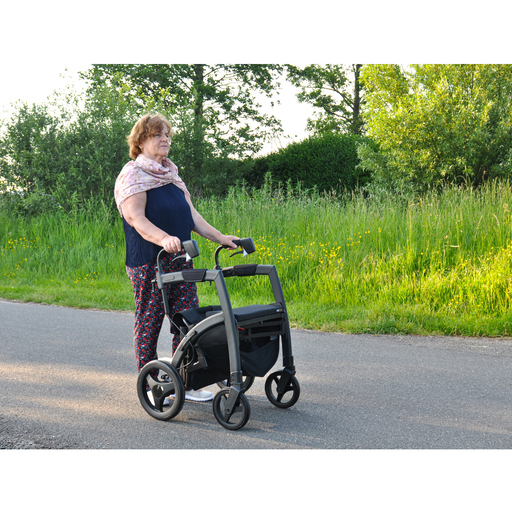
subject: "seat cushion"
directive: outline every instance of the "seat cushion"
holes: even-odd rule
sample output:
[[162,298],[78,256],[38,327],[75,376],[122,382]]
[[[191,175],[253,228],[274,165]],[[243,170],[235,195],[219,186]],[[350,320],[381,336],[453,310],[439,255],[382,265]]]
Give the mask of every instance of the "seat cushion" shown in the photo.
[[283,309],[281,305],[274,303],[275,304],[263,305],[252,305],[232,309],[237,322],[245,322],[256,319],[283,313]]

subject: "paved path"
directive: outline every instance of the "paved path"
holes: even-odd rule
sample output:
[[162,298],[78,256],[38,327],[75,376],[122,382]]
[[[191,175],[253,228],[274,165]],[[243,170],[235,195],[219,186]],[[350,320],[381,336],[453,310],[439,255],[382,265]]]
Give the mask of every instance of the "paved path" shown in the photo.
[[[234,432],[225,430],[215,420],[210,404],[186,403],[180,414],[170,422],[160,422],[147,415],[140,406],[136,393],[136,375],[132,341],[132,314],[126,314],[0,301],[0,448],[165,449],[512,449],[512,341],[506,340],[330,334],[292,330],[292,342],[301,394],[298,404],[284,411],[271,405],[264,394],[264,379],[258,379],[247,394],[251,407],[251,417],[246,427]],[[170,336],[165,332],[162,336],[160,355],[170,355]]]

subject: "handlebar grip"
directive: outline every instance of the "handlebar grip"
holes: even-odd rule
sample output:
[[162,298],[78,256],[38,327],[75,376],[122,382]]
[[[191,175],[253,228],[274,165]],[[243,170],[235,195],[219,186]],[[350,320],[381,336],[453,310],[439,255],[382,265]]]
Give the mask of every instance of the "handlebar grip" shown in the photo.
[[233,240],[231,241],[240,248],[240,246],[244,249],[247,254],[250,254],[256,251],[255,245],[253,239],[250,237],[241,239]]
[[[199,254],[199,249],[198,244],[196,240],[192,239],[192,240],[183,241],[181,244],[181,249],[185,251],[189,258],[196,258]],[[157,264],[158,272],[161,273],[161,260],[164,254],[169,254],[165,249],[161,249],[157,256]],[[180,258],[185,256],[179,256]]]

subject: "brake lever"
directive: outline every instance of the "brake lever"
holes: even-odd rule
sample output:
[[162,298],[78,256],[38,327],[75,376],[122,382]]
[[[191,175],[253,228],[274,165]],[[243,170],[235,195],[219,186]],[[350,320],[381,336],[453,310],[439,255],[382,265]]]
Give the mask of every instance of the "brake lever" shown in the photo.
[[192,258],[187,252],[183,255],[181,255],[176,257],[171,261],[173,262],[177,260],[177,259],[184,258],[186,259],[186,262],[188,262],[192,260]]
[[234,253],[229,256],[230,258],[234,256],[239,254],[243,254],[244,259],[245,257],[249,255],[248,254],[245,250],[244,248],[243,251],[241,251]]

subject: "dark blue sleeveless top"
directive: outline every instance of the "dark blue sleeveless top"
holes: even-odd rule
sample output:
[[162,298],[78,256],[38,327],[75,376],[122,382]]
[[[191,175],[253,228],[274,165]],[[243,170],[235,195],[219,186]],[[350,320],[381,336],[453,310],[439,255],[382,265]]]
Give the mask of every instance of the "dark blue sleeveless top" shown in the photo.
[[[183,191],[171,183],[164,186],[146,191],[147,199],[145,214],[148,220],[170,235],[178,237],[182,242],[191,239],[191,232],[194,227],[191,211]],[[132,268],[156,261],[157,256],[162,247],[146,240],[132,227],[126,221],[123,216],[123,222],[126,244],[126,266]]]

